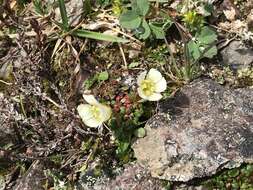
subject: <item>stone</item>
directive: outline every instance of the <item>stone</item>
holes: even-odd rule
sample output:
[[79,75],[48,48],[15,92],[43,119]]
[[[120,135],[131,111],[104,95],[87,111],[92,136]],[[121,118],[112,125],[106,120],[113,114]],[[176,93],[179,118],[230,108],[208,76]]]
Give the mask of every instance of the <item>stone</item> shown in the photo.
[[15,110],[13,102],[11,102],[9,98],[4,95],[4,93],[0,92],[0,171],[3,169],[11,168],[15,164],[15,160],[14,158],[10,156],[11,151],[9,151],[9,147],[11,147],[14,145],[18,144],[19,140],[19,136],[17,133],[15,126],[14,119],[19,118],[19,115]]
[[181,91],[177,92],[174,98],[161,103],[161,112],[156,115],[148,121],[145,127],[147,134],[144,138],[139,139],[134,143],[133,147],[137,161],[143,167],[148,169],[153,177],[166,180],[186,182],[195,178],[200,178],[210,176],[225,168],[233,168],[238,167],[243,163],[253,163],[253,90],[249,88],[233,89],[226,88],[209,79],[199,79],[183,87]]
[[18,117],[14,110],[14,104],[8,100],[8,99],[4,94],[0,92],[0,133],[0,147],[7,147],[12,144],[16,144],[18,138],[14,129],[14,127],[12,127],[11,119],[14,118]]
[[90,176],[89,179],[89,183],[87,180],[87,175],[81,176],[77,186],[76,185],[76,189],[87,190],[137,190],[141,189],[154,190],[152,189],[159,190],[165,190],[165,186],[162,182],[161,180],[152,178],[149,171],[134,162],[126,165],[122,170],[118,171],[115,177],[108,177],[105,175],[97,179]]
[[250,67],[251,65],[252,67],[253,59],[253,49],[251,48],[246,47],[242,42],[238,41],[233,41],[229,43],[229,45],[224,48],[221,52],[224,64],[228,65],[234,70],[236,70]]
[[21,179],[19,180],[18,181],[14,188],[16,190],[43,190],[45,189],[44,186],[46,182],[46,177],[44,174],[44,166],[39,160],[33,162],[33,163]]
[[[72,26],[76,26],[80,22],[82,17],[84,4],[83,5],[83,0],[70,0],[65,2],[65,5],[68,17],[69,23]],[[59,7],[56,7],[55,10],[55,20],[59,22],[62,22],[61,17],[60,11]],[[48,3],[52,5],[55,4],[55,0],[47,0]]]

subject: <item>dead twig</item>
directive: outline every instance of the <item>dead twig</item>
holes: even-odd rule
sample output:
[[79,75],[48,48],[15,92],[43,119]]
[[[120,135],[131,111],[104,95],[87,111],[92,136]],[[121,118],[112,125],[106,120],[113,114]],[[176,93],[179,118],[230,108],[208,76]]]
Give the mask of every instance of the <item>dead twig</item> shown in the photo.
[[12,85],[13,84],[0,79],[0,82],[4,84],[10,86],[8,85]]
[[121,44],[119,43],[118,42],[119,47],[123,60],[124,64],[124,68],[127,69],[128,65],[127,67],[127,63],[125,55]]

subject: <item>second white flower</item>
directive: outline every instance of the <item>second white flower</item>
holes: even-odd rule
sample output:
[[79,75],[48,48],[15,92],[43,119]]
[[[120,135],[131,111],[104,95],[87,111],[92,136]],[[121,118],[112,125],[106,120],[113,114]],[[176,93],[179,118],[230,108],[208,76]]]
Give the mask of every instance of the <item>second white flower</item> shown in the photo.
[[146,100],[153,101],[157,101],[161,99],[162,97],[161,92],[165,91],[167,87],[167,83],[165,79],[162,75],[158,70],[152,68],[149,72],[145,71],[140,74],[137,79],[138,88],[137,90],[140,97]]

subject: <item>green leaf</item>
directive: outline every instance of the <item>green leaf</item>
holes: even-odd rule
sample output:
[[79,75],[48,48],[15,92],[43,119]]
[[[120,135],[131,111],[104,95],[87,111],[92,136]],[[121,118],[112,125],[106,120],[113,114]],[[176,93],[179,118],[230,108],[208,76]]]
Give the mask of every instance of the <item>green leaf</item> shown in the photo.
[[110,35],[104,34],[97,32],[90,31],[88,30],[78,29],[74,31],[70,34],[80,37],[90,38],[92,39],[105,41],[114,42],[124,43],[128,42],[128,40],[118,37]]
[[44,15],[47,11],[46,8],[43,8],[43,5],[41,0],[34,0],[33,3],[34,9],[36,13],[40,15]]
[[155,25],[154,23],[150,23],[149,25],[153,33],[157,39],[164,39],[165,37],[165,33],[163,29],[163,27]]
[[236,169],[231,169],[233,170],[229,170],[228,173],[229,177],[233,177],[234,178],[240,174],[240,170]]
[[98,80],[103,81],[108,80],[109,76],[109,73],[106,71],[102,71],[104,72],[99,73],[98,78]]
[[89,15],[92,11],[92,4],[91,0],[84,0],[83,3],[84,4],[83,7],[83,16],[85,16]]
[[78,171],[79,172],[84,172],[87,168],[87,163],[84,163]]
[[144,39],[144,40],[148,38],[150,36],[151,32],[150,28],[146,20],[144,18],[142,22],[142,27],[144,28],[144,32],[141,34],[140,35],[140,39]]
[[138,13],[137,15],[135,11],[129,10],[121,14],[120,18],[119,19],[121,26],[127,29],[135,29],[139,27],[141,23],[141,17],[139,17]]
[[62,25],[63,23],[64,30],[68,30],[69,26],[68,24],[68,20],[67,13],[64,0],[58,0],[60,12],[62,20]]
[[149,9],[149,4],[148,0],[136,0],[136,7],[137,5],[136,9],[137,8],[136,10],[139,15],[144,16],[148,13]]
[[149,0],[149,2],[155,2],[164,3],[168,3],[168,0]]
[[206,26],[202,28],[199,34],[196,35],[196,37],[202,45],[203,44],[210,44],[216,41],[217,40],[217,36],[215,32],[216,31],[214,31],[208,27]]
[[139,138],[141,138],[145,137],[146,133],[145,129],[143,128],[139,128],[134,131],[134,135]]
[[117,149],[116,152],[117,155],[122,156],[125,154],[129,147],[130,143],[128,142],[121,141],[121,143],[120,141]]
[[142,63],[138,62],[133,62],[128,65],[129,68],[133,68],[137,67]]
[[165,23],[164,22],[162,29],[163,27],[163,31],[166,31],[167,30],[172,26],[173,22],[169,19],[167,19]]
[[204,16],[210,16],[214,10],[214,8],[212,4],[208,3],[206,4],[205,4],[203,8],[204,10]]
[[96,75],[90,78],[85,80],[84,83],[84,87],[87,91],[88,90],[96,83],[98,79],[98,75]]
[[195,60],[197,60],[201,55],[201,53],[199,49],[199,45],[195,43],[195,42],[191,40],[192,41],[188,42],[187,46],[189,53],[192,59],[193,58]]
[[[217,48],[218,47],[215,46],[211,47],[206,53],[205,51],[204,57],[211,58],[213,58],[216,54],[217,56]],[[206,48],[208,48],[207,46]]]

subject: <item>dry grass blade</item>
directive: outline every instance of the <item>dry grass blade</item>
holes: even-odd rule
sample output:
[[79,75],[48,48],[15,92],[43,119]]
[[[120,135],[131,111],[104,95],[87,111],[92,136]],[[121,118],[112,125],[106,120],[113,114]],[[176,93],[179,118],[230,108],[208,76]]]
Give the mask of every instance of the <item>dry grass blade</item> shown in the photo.
[[58,51],[62,48],[59,48],[62,41],[62,40],[63,39],[59,38],[56,43],[53,50],[52,54],[51,59],[53,58],[57,51]]

